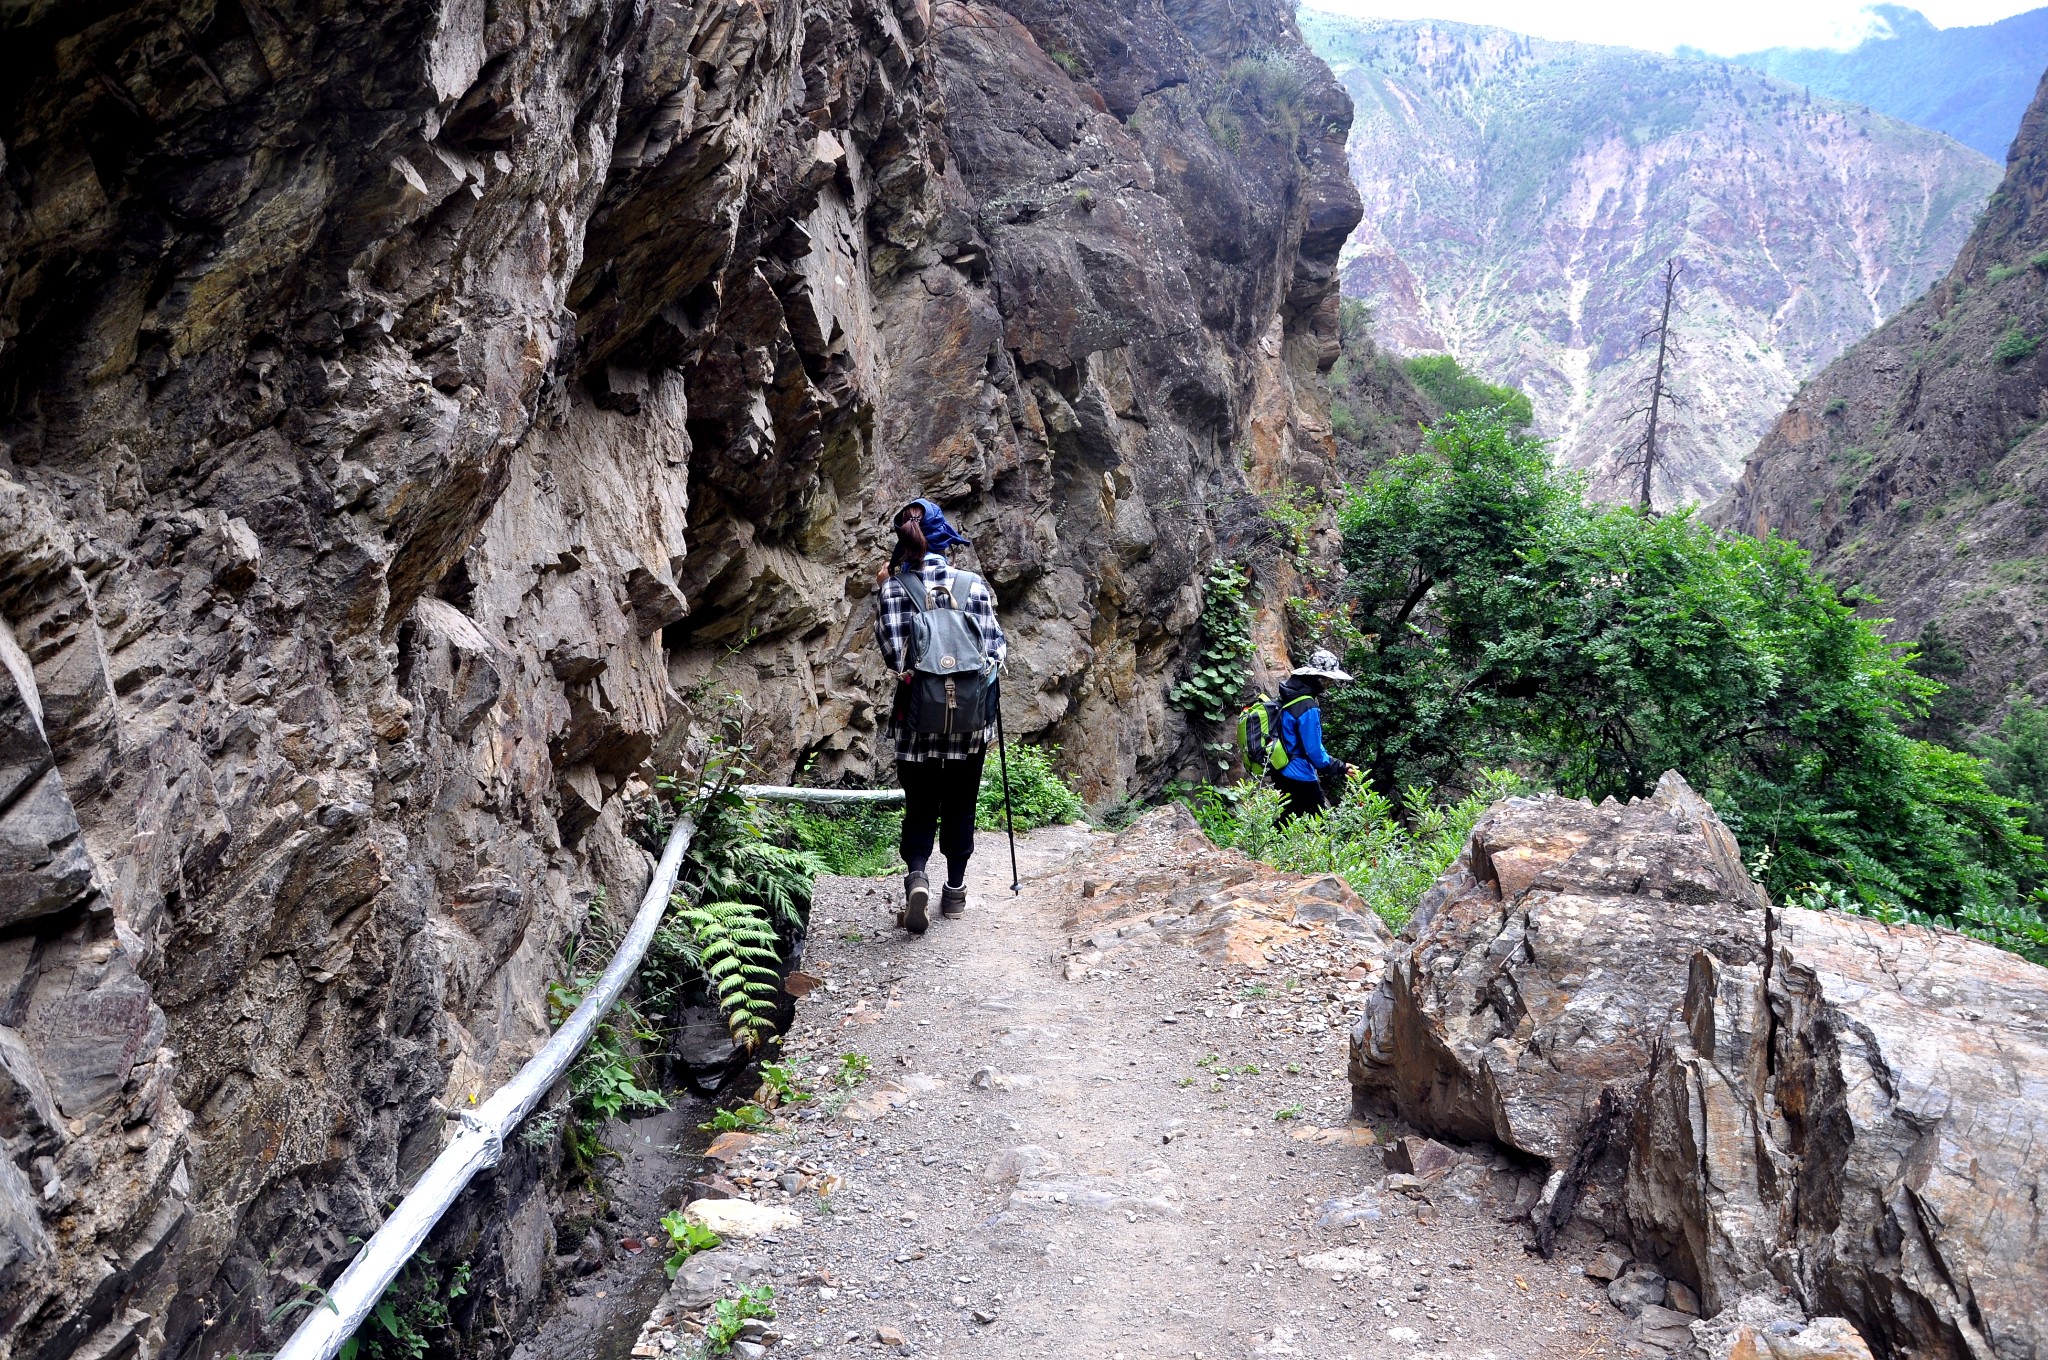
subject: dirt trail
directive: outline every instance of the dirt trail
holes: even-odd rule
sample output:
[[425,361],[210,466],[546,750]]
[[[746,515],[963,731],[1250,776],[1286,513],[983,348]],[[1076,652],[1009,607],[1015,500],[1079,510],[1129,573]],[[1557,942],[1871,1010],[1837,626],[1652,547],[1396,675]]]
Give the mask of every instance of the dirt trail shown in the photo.
[[[776,1357],[893,1353],[1000,1357],[1309,1355],[1528,1358],[1618,1354],[1622,1322],[1570,1247],[1548,1262],[1529,1254],[1513,1200],[1533,1196],[1531,1179],[1481,1155],[1456,1175],[1421,1186],[1388,1181],[1382,1147],[1301,1137],[1348,1138],[1345,1028],[1295,1017],[1285,971],[1203,965],[1192,951],[1159,948],[1069,981],[1062,921],[1071,906],[1049,871],[1109,839],[1078,828],[1052,828],[1022,842],[1026,892],[1013,900],[999,841],[977,858],[972,911],[914,941],[893,926],[894,880],[830,880],[820,884],[807,966],[830,982],[804,1000],[786,1048],[811,1082],[850,1051],[869,1059],[873,1074],[840,1109],[813,1108],[730,1160],[725,1172],[751,1198],[796,1209],[802,1224],[732,1257],[777,1287]],[[692,1340],[650,1332],[646,1355]]]

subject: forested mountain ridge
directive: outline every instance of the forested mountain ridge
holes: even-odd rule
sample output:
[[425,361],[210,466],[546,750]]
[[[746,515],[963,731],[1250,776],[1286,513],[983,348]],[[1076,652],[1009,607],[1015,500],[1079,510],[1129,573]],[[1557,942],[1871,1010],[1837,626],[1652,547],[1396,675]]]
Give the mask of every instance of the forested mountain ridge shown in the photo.
[[1345,250],[1344,289],[1373,306],[1377,336],[1398,353],[1449,350],[1488,379],[1515,383],[1534,398],[1538,431],[1554,440],[1561,462],[1593,470],[1601,494],[1624,495],[1630,481],[1617,462],[1637,431],[1629,418],[1649,356],[1643,342],[1667,258],[1681,259],[1678,386],[1687,404],[1668,422],[1670,463],[1657,485],[1658,504],[1710,498],[1722,490],[1801,381],[1925,288],[1951,261],[1997,176],[1996,165],[1946,137],[1805,92],[1738,66],[1528,38],[1505,30],[1435,22],[1363,22],[1302,11],[1303,33],[1350,91],[1356,107],[1348,154],[1366,216]]
[[1810,90],[1813,94],[1860,104],[1902,120],[1949,135],[1998,161],[2004,158],[2044,66],[2048,66],[2048,8],[2036,9],[1985,25],[1938,28],[1911,7],[1886,4],[1869,7],[1877,31],[1849,50],[1776,48],[1744,54],[1729,59]]
[[1753,535],[1776,532],[1798,540],[1837,583],[1872,594],[1894,640],[1922,643],[1922,666],[1953,687],[1938,715],[1956,733],[1989,721],[2010,690],[2040,694],[2044,681],[2042,612],[2048,604],[2048,433],[2044,433],[2048,324],[2048,82],[2044,82],[2015,139],[2006,177],[1949,274],[1917,301],[1839,359],[1805,388],[1770,431],[1712,517]]

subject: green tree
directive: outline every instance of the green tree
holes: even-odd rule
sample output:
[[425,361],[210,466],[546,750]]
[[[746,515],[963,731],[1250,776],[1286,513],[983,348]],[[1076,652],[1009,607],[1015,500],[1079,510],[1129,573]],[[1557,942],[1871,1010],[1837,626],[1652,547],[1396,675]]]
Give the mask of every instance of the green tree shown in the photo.
[[2041,842],[2026,831],[2021,808],[1988,785],[1982,760],[1902,733],[1940,689],[1814,573],[1805,552],[1785,540],[1719,536],[1687,512],[1652,518],[1635,509],[1588,504],[1576,479],[1557,474],[1541,444],[1515,435],[1496,411],[1446,419],[1422,454],[1395,463],[1357,490],[1339,515],[1360,630],[1377,638],[1354,649],[1349,666],[1361,682],[1325,700],[1334,750],[1366,768],[1384,794],[1409,785],[1460,789],[1476,766],[1508,764],[1577,797],[1641,796],[1671,767],[1707,793],[1750,850],[1773,850],[1766,887],[1779,894],[1810,884],[1838,885],[1854,902],[1961,919],[2013,901],[2041,864]]
[[1997,735],[1985,737],[1976,744],[1977,753],[1986,760],[1988,782],[1998,793],[2030,805],[2028,831],[2037,836],[2048,836],[2048,779],[2048,711],[2028,696],[2020,696],[2004,720]]
[[1518,430],[1528,427],[1533,421],[1533,407],[1529,397],[1514,387],[1489,383],[1464,369],[1453,355],[1420,355],[1409,359],[1404,364],[1412,381],[1447,414],[1496,410],[1511,428]]

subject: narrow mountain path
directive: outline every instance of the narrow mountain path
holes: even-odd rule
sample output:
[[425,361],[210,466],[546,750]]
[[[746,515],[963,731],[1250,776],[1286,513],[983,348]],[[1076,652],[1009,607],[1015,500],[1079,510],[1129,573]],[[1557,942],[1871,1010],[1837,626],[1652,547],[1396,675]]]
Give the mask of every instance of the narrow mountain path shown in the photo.
[[[999,837],[983,841],[970,914],[913,940],[894,927],[895,881],[827,879],[817,895],[807,969],[826,981],[802,1002],[786,1051],[821,1095],[849,1052],[868,1062],[867,1080],[798,1110],[779,1132],[726,1149],[726,1184],[744,1196],[795,1210],[800,1224],[733,1254],[778,1291],[768,1354],[820,1357],[879,1353],[1005,1357],[1441,1356],[1523,1360],[1617,1354],[1623,1320],[1568,1247],[1548,1262],[1530,1253],[1518,1204],[1534,1199],[1534,1178],[1479,1150],[1439,1179],[1388,1176],[1384,1145],[1404,1129],[1350,1125],[1344,1023],[1365,995],[1277,961],[1259,972],[1163,945],[1099,967],[1076,967],[1063,923],[1080,896],[1072,860],[1101,852],[1112,838],[1075,827],[1046,829],[1021,842],[1026,890],[1013,899]],[[690,1338],[654,1330],[638,1353],[658,1355]]]

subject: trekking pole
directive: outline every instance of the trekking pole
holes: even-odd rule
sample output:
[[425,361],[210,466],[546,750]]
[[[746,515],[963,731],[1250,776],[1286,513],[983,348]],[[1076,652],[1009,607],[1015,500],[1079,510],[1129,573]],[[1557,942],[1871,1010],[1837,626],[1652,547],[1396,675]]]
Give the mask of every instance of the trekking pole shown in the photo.
[[1004,734],[999,683],[996,689],[996,723],[998,739],[999,767],[1003,786],[1005,819],[1013,876],[1011,888],[1014,896],[1021,893],[1021,878],[1018,871],[1009,782],[1007,771],[1006,740]]

